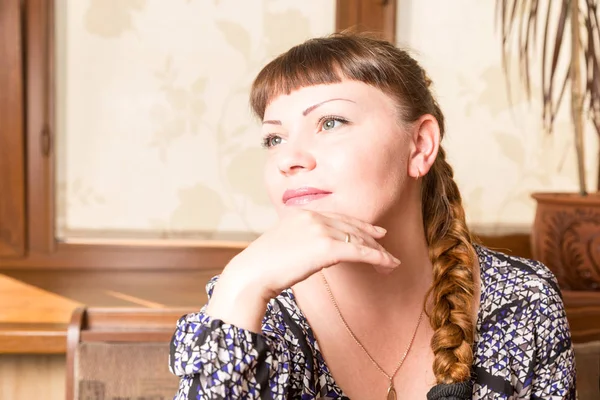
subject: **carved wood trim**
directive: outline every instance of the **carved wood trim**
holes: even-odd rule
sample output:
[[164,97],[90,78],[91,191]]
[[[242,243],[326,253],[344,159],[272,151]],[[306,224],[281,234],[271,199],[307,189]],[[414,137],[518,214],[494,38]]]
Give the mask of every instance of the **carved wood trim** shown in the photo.
[[57,243],[55,252],[49,254],[39,253],[33,253],[23,259],[0,259],[0,268],[9,269],[29,268],[60,269],[126,269],[155,270],[167,268],[178,269],[209,269],[222,268],[237,254],[245,247],[246,243],[219,245],[219,243],[207,242],[203,245],[193,246],[167,246],[117,245],[73,244]]

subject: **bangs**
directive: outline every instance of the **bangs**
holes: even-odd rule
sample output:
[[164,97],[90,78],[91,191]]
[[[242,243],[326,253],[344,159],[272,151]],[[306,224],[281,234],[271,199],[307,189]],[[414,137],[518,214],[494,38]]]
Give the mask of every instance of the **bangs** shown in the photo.
[[276,58],[264,67],[253,83],[250,95],[250,104],[255,114],[262,120],[267,106],[275,98],[283,94],[289,94],[294,90],[313,85],[338,83],[345,79],[361,81],[374,86],[390,94],[390,79],[397,75],[393,69],[394,62],[384,62],[393,58],[394,48],[389,44],[393,51],[388,51],[379,40],[369,38],[365,36],[347,35],[338,33],[324,38],[311,39],[294,47]]

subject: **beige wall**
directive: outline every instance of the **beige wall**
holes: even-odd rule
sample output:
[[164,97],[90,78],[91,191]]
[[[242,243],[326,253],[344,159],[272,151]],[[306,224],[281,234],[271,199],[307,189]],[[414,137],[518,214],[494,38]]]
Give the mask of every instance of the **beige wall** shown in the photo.
[[[262,232],[276,219],[261,186],[262,151],[259,145],[257,125],[250,115],[247,103],[248,88],[257,71],[274,55],[307,38],[333,32],[335,0],[254,0],[250,1],[200,0],[85,0],[75,1],[59,0],[57,16],[59,45],[58,69],[58,231],[60,237],[128,235],[139,237],[182,237],[201,238],[224,232]],[[562,114],[554,136],[544,136],[538,119],[539,104],[528,104],[522,95],[516,95],[512,108],[507,101],[494,14],[494,1],[462,0],[398,0],[398,43],[414,50],[414,54],[429,71],[448,122],[447,148],[465,199],[469,221],[492,230],[499,226],[530,225],[535,207],[529,195],[534,190],[575,190],[577,180],[568,118]],[[590,155],[596,154],[596,138],[589,133]],[[595,171],[595,159],[588,157],[588,170]]]

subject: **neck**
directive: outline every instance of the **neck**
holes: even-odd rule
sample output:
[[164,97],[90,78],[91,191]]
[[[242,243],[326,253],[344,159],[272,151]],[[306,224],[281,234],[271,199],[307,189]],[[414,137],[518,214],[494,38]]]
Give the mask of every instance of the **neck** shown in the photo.
[[429,258],[420,209],[416,210],[404,209],[401,215],[389,215],[381,219],[390,222],[378,224],[387,229],[387,235],[379,242],[383,247],[401,260],[401,265],[390,274],[382,274],[370,265],[349,264],[343,263],[323,271],[338,301],[347,307],[370,304],[369,311],[378,310],[379,316],[390,316],[390,313],[405,314],[408,308],[417,312],[423,307],[424,297],[432,282],[432,266]]

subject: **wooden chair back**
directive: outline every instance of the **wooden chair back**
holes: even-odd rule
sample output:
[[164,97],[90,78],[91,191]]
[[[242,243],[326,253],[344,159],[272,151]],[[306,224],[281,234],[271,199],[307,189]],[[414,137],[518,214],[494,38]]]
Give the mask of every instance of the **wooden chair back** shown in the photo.
[[174,332],[177,320],[183,315],[195,311],[187,309],[110,308],[83,308],[74,309],[68,330],[67,339],[67,353],[66,396],[67,400],[98,400],[131,399],[157,400],[172,399],[177,390],[179,379],[168,370],[169,344]]

